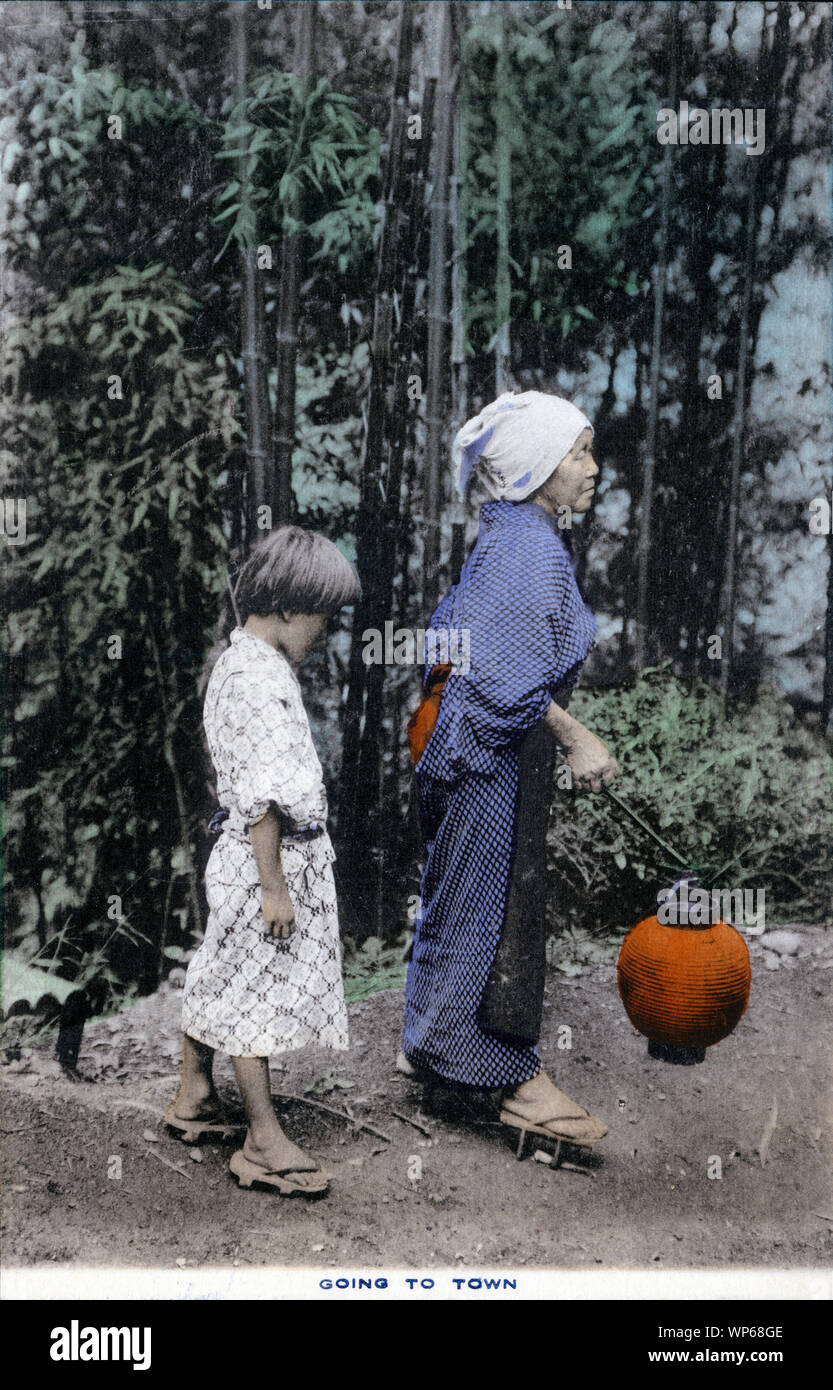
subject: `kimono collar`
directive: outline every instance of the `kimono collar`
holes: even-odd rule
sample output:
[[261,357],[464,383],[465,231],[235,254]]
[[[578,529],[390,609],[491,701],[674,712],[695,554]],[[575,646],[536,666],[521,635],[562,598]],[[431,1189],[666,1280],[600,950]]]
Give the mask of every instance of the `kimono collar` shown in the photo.
[[571,548],[565,529],[559,526],[557,518],[538,503],[533,501],[511,502],[502,500],[487,501],[480,508],[480,522],[487,526],[521,524],[536,519],[545,521],[553,532],[566,542],[567,548]]

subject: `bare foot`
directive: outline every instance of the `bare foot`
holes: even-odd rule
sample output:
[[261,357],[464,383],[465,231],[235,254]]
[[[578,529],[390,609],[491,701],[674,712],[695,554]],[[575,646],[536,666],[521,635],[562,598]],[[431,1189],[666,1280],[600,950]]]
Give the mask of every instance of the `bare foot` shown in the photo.
[[505,1099],[523,1106],[536,1107],[542,1103],[557,1105],[556,1113],[564,1117],[586,1118],[589,1112],[557,1087],[547,1073],[543,1070],[534,1077],[518,1086],[512,1091],[507,1091]]
[[219,1096],[213,1088],[208,1091],[180,1087],[174,1101],[174,1114],[176,1118],[183,1120],[201,1120],[212,1121],[223,1111]]
[[277,1126],[265,1136],[261,1135],[255,1140],[250,1129],[243,1144],[243,1154],[251,1162],[269,1171],[279,1173],[301,1186],[317,1187],[321,1182],[322,1172],[315,1159],[290,1140]]
[[501,1119],[504,1123],[517,1124],[518,1119],[528,1126],[537,1126],[536,1132],[546,1132],[580,1145],[592,1145],[608,1133],[605,1124],[591,1116],[586,1110],[557,1087],[545,1072],[541,1071],[535,1077],[515,1088],[504,1096]]

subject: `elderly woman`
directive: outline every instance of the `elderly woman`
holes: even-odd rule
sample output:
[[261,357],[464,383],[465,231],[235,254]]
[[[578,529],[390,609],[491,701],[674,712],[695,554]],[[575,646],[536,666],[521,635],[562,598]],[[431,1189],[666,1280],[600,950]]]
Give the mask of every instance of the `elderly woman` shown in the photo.
[[593,427],[579,409],[561,398],[530,390],[501,396],[465,425],[454,441],[457,483],[463,495],[475,484],[491,498],[481,506],[479,535],[458,580],[439,603],[430,625],[441,632],[469,630],[470,656],[467,670],[446,667],[427,672],[426,698],[412,725],[412,755],[416,761],[425,861],[412,957],[407,977],[405,1031],[399,1069],[502,1092],[501,1119],[506,1125],[589,1147],[606,1133],[605,1126],[558,1088],[542,1068],[537,1046],[543,1006],[546,932],[546,833],[557,743],[565,749],[575,787],[598,790],[616,774],[617,763],[601,741],[567,713],[567,702],[595,637],[595,621],[578,591],[565,522],[590,507],[598,468],[592,454]]

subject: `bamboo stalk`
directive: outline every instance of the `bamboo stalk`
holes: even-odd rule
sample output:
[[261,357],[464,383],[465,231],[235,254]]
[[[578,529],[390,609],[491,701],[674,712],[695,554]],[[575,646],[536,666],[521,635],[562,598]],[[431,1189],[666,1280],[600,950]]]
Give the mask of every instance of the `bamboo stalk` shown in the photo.
[[186,876],[189,888],[190,903],[195,933],[200,930],[201,920],[197,880],[191,845],[185,796],[180,773],[176,761],[173,739],[173,722],[170,716],[169,705],[158,645],[151,623],[147,621],[145,625],[147,631],[156,673],[163,719],[163,756],[170,773],[174,792],[180,836],[180,844],[186,863]]
[[[720,671],[720,688],[725,702],[730,689],[734,665],[737,580],[737,551],[740,504],[740,478],[743,461],[747,395],[747,379],[752,353],[751,348],[760,318],[760,308],[752,319],[752,296],[754,285],[758,232],[758,208],[766,194],[759,195],[759,183],[773,148],[777,148],[778,107],[775,102],[776,131],[769,136],[769,152],[749,161],[746,207],[746,229],[742,299],[739,315],[738,367],[734,401],[731,476],[726,532],[726,554],[719,604],[720,624],[723,638]],[[771,47],[763,60],[759,78],[763,100],[769,105],[771,95],[781,89],[787,71],[789,18],[785,10],[779,12]]]
[[[649,384],[649,403],[637,548],[637,588],[635,632],[635,666],[639,672],[647,664],[648,632],[648,585],[652,514],[655,479],[655,459],[659,402],[659,379],[663,337],[663,316],[667,275],[672,146],[666,145],[663,152],[661,179],[661,208],[658,257],[654,272],[654,306]],[[670,39],[671,50],[670,106],[675,106],[678,81],[679,14],[674,9]]]
[[740,497],[740,478],[744,447],[747,372],[749,360],[750,314],[757,234],[756,190],[757,182],[757,162],[750,161],[746,216],[746,240],[743,288],[740,315],[738,361],[732,431],[731,477],[727,523],[727,546],[720,605],[722,634],[722,646],[720,670],[720,686],[724,699],[728,693],[734,662],[734,648],[737,578],[737,546]]
[[455,433],[463,424],[468,413],[468,375],[466,319],[466,308],[468,296],[468,238],[469,204],[468,188],[469,148],[469,117],[467,71],[462,49],[464,40],[461,35],[457,85],[457,99],[454,112],[453,171],[451,186],[451,221],[453,244],[451,288],[451,313],[452,335],[451,355],[452,371],[452,428]]
[[[285,524],[290,518],[292,507],[291,472],[295,438],[295,410],[299,299],[303,249],[301,233],[291,225],[299,219],[301,208],[297,192],[290,200],[285,212],[281,254],[280,278],[277,314],[277,384],[273,442],[274,466],[271,501],[273,524]],[[297,6],[294,43],[293,72],[296,80],[295,97],[299,107],[307,91],[313,71],[314,38],[317,9],[316,0],[306,0]]]
[[[368,627],[380,629],[391,612],[401,485],[404,430],[408,412],[406,386],[413,316],[404,311],[399,328],[395,323],[393,309],[403,201],[401,186],[405,161],[407,110],[413,39],[413,13],[410,6],[401,6],[384,182],[371,348],[371,375],[362,455],[360,501],[357,522],[357,564],[362,584],[362,597],[355,611],[342,751],[340,828],[348,845],[376,812],[369,857],[364,855],[359,876],[359,855],[353,855],[357,871],[352,882],[354,907],[360,890],[369,897],[378,924],[381,888],[378,790],[382,764],[381,736],[385,667],[367,667],[363,660],[362,634]],[[392,410],[389,403],[392,359],[395,352]]]
[[509,389],[511,345],[510,332],[511,310],[510,238],[511,166],[511,152],[509,88],[510,77],[508,28],[505,6],[501,6],[499,13],[498,48],[495,78],[495,109],[496,215],[497,243],[495,273],[495,387],[497,396]]
[[437,79],[436,107],[432,145],[432,182],[428,292],[428,335],[425,416],[426,438],[425,447],[423,584],[425,614],[432,613],[438,599],[441,546],[441,449],[444,429],[446,328],[446,268],[448,221],[448,182],[451,142],[451,110],[450,15],[447,0],[439,0],[429,8],[435,28]]
[[[267,475],[270,465],[269,441],[271,428],[264,335],[263,280],[256,263],[256,244],[239,248],[241,279],[241,354],[243,363],[246,427],[247,490],[246,503],[246,542],[249,547],[256,538],[258,511],[267,501]],[[241,101],[245,94],[248,69],[247,7],[234,2],[229,8],[237,99]],[[248,158],[244,153],[237,164],[243,210],[248,210],[250,203]]]
[[821,711],[821,726],[824,730],[831,721],[833,714],[833,532],[828,540],[828,573],[824,657],[824,672]]
[[[467,185],[469,160],[468,97],[465,60],[462,52],[463,40],[461,36],[460,43],[461,55],[458,63],[457,96],[454,114],[453,171],[451,183],[451,224],[453,244],[451,287],[451,313],[452,335],[451,358],[451,434],[455,435],[466,419],[468,412],[468,363],[467,358],[466,307],[468,295],[468,276],[467,271],[469,202]],[[465,507],[455,488],[451,508],[451,532],[450,577],[452,584],[458,581],[464,558],[465,542]]]

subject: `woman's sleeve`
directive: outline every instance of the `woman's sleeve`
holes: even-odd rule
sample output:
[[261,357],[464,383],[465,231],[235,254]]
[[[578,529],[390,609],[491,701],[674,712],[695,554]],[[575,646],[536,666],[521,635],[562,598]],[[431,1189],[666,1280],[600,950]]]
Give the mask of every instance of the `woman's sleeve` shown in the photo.
[[582,599],[567,557],[559,568],[555,589],[555,604],[549,616],[554,642],[554,662],[549,691],[553,692],[575,676],[576,668],[583,662],[594,643],[596,632],[596,619]]
[[484,747],[502,747],[514,742],[543,717],[562,678],[589,649],[586,622],[594,623],[578,594],[566,554],[550,546],[538,546],[508,562],[500,584],[494,587],[488,604],[479,605],[472,640],[472,678],[469,689],[469,710],[475,736]]
[[303,824],[320,814],[323,787],[320,763],[311,748],[307,730],[294,709],[294,702],[277,677],[258,673],[241,675],[230,681],[224,695],[227,702],[225,724],[228,731],[228,763],[232,792],[240,815],[250,825],[262,819],[273,803],[280,813],[297,824]]

